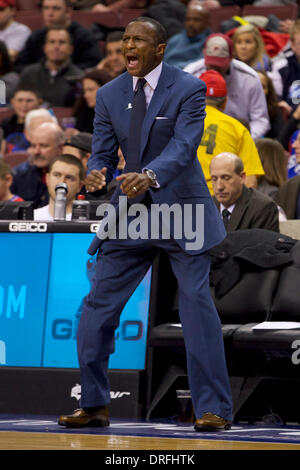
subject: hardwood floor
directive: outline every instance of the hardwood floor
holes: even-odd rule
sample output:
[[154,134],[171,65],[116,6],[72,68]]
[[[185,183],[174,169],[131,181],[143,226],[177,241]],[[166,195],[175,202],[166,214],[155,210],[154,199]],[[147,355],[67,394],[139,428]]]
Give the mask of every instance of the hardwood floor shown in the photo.
[[124,436],[110,435],[99,435],[77,434],[26,432],[2,431],[0,434],[0,450],[107,450],[111,451],[116,450],[231,450],[300,450],[300,444],[285,444],[262,442],[251,442],[198,439],[188,439],[145,437]]

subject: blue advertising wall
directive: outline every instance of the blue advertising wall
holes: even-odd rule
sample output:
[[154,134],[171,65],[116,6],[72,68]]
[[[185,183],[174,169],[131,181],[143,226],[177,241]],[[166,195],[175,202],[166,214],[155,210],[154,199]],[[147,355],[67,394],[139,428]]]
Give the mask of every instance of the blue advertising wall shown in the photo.
[[[87,249],[94,235],[80,233],[0,233],[0,244],[1,267],[0,274],[0,366],[77,368],[76,335],[83,299],[89,291],[96,259],[87,254]],[[119,326],[115,334],[115,352],[110,356],[109,369],[145,369],[145,359],[150,289],[151,269],[129,300],[122,313]]]

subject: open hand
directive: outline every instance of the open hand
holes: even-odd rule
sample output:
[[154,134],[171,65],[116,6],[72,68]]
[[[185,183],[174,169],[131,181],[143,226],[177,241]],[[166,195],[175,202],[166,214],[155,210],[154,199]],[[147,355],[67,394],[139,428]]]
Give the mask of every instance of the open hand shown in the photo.
[[88,192],[94,192],[100,190],[104,187],[106,186],[106,176],[107,168],[103,167],[100,171],[98,170],[92,170],[89,174],[84,181],[84,184]]

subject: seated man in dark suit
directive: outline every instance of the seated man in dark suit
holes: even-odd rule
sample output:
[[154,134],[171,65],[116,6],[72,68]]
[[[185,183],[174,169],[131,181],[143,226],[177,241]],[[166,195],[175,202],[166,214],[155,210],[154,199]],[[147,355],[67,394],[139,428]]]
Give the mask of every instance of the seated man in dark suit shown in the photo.
[[[281,185],[279,192],[279,202],[281,206],[285,212],[288,219],[300,219],[300,175],[296,175],[288,180],[288,181]],[[300,133],[298,133],[297,137],[293,143],[292,146],[295,151],[295,155],[297,164],[300,165]]]
[[244,172],[243,161],[236,155],[228,152],[224,152],[214,157],[211,161],[210,168],[210,172],[214,195],[214,200],[222,215],[224,224],[227,232],[230,232],[241,229],[260,228],[279,232],[279,226],[278,209],[273,200],[253,188],[246,188],[245,183],[246,173]]
[[283,184],[282,185],[279,190],[279,201],[280,205],[283,209],[288,219],[300,219],[300,175],[296,175]]

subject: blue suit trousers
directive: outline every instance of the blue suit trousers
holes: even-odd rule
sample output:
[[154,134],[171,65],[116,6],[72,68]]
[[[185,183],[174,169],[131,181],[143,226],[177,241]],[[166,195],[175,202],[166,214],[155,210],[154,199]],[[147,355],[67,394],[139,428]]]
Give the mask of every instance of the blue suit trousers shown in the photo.
[[178,246],[175,240],[129,240],[107,239],[102,244],[97,256],[97,266],[91,290],[85,299],[78,330],[77,340],[82,390],[81,407],[90,407],[106,405],[110,402],[110,392],[107,372],[109,355],[114,352],[114,333],[119,324],[120,315],[126,303],[150,267],[159,249],[166,250],[173,270],[178,282],[179,294],[179,312],[184,334],[189,382],[195,414],[197,420],[206,412],[211,412],[231,421],[231,393],[226,366],[223,339],[220,321],[210,294],[209,281],[210,259],[208,253],[193,255],[188,254]]

